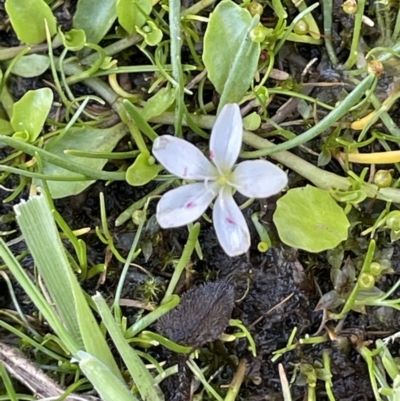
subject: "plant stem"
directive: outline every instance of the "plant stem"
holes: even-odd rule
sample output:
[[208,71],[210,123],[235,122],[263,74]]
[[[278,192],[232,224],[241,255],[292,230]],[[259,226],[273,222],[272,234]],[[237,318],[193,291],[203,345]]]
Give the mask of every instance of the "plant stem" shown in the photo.
[[192,15],[196,15],[197,14],[204,9],[208,7],[216,2],[216,0],[200,0],[200,1],[196,3],[192,6],[188,8],[182,12],[182,16]]
[[335,50],[334,51],[332,40],[332,17],[333,13],[332,6],[333,0],[322,0],[323,11],[324,29],[324,37],[326,49],[328,53],[329,58],[334,67],[337,67],[338,61]]
[[195,247],[198,237],[200,230],[200,223],[195,223],[190,229],[188,239],[185,245],[183,252],[175,269],[172,277],[169,283],[167,290],[161,303],[162,304],[169,301],[181,276],[189,261]]
[[109,180],[125,180],[125,172],[110,172],[93,169],[77,163],[65,159],[33,145],[4,135],[0,135],[0,142],[19,150],[32,156],[35,156],[35,152],[37,152],[43,160],[72,172],[94,179]]
[[[360,286],[358,280],[357,281],[351,293],[347,299],[345,304],[340,314],[335,316],[335,319],[341,319],[351,310],[355,303],[360,290]],[[371,240],[366,254],[362,268],[359,274],[359,278],[363,273],[367,272],[373,259],[375,251],[376,244],[374,240]]]
[[180,24],[181,15],[180,14],[181,5],[180,0],[169,0],[169,16],[170,34],[171,44],[170,49],[171,55],[170,53],[172,68],[172,75],[175,81],[176,99],[174,124],[175,134],[180,137],[182,136],[183,103],[183,75],[181,65],[181,50],[182,42]]
[[164,182],[152,191],[142,198],[134,203],[121,213],[117,218],[115,222],[115,227],[119,227],[132,217],[133,212],[143,207],[148,199],[158,195],[165,191],[175,180],[175,179]]
[[374,75],[370,75],[365,78],[361,82],[337,107],[310,129],[304,133],[292,139],[273,147],[251,152],[243,152],[241,156],[245,158],[256,158],[296,147],[305,143],[315,138],[335,124],[338,120],[344,116],[348,111],[352,107],[358,102],[365,93],[374,83],[376,79]]
[[352,40],[350,52],[348,59],[344,65],[344,69],[347,70],[351,69],[355,63],[357,59],[358,51],[358,47],[360,39],[362,23],[362,19],[364,14],[364,11],[366,0],[359,0],[357,3],[357,11],[355,15],[355,20]]

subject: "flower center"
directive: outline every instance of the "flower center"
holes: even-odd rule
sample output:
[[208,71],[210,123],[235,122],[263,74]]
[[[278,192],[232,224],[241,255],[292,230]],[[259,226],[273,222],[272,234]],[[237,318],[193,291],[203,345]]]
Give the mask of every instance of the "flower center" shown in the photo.
[[217,183],[221,186],[225,186],[228,182],[228,177],[224,175],[220,175],[217,180]]

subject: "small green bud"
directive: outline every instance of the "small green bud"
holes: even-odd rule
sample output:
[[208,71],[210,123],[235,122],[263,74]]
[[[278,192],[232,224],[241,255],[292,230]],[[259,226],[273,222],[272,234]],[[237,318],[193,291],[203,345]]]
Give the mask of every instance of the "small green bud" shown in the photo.
[[378,262],[372,262],[370,265],[370,270],[369,268],[370,274],[372,274],[374,276],[378,276],[382,273],[383,269],[381,264]]
[[264,8],[261,4],[256,1],[252,1],[247,7],[248,10],[252,16],[259,15],[261,16],[263,14]]
[[258,243],[257,248],[259,252],[264,253],[268,251],[269,247],[269,246],[266,242],[262,241]]
[[309,31],[309,26],[307,22],[305,20],[301,19],[295,25],[293,30],[294,32],[295,33],[299,35],[306,35]]
[[142,210],[137,210],[133,212],[132,217],[133,222],[137,225],[141,224],[146,217],[146,213]]
[[149,156],[148,160],[148,164],[150,165],[154,165],[155,163],[155,158],[153,156]]
[[258,26],[253,29],[250,33],[250,38],[253,42],[260,43],[264,41],[269,31],[267,28],[266,28],[261,24],[258,25]]
[[358,8],[357,2],[354,0],[346,0],[343,4],[342,6],[343,10],[346,14],[352,15],[356,13]]
[[359,286],[363,289],[370,289],[374,287],[375,283],[375,279],[373,275],[371,274],[366,273],[362,273],[359,277],[358,280]]
[[375,173],[374,178],[374,183],[380,188],[386,188],[390,186],[392,182],[392,175],[390,171],[388,170],[379,170]]

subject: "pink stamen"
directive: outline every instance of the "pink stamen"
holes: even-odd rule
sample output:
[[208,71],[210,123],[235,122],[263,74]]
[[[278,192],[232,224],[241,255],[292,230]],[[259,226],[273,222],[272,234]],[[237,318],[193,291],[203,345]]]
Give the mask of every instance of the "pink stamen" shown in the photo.
[[228,223],[234,225],[235,223],[235,222],[231,217],[227,217],[226,220]]
[[193,208],[191,207],[195,206],[195,202],[191,201],[186,204],[186,208]]
[[214,159],[215,156],[213,151],[210,150],[210,155],[209,153],[210,159]]

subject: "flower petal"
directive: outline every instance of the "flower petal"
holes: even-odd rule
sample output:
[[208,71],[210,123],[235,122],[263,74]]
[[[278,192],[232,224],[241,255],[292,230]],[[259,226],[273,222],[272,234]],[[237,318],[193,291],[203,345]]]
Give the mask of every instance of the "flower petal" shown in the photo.
[[279,192],[287,185],[288,181],[286,173],[272,163],[264,160],[255,160],[251,161],[246,161],[239,163],[232,174],[230,182],[233,187],[242,194],[250,198],[265,198],[273,195]]
[[250,246],[250,235],[249,230],[243,215],[233,198],[231,188],[226,186],[221,189],[214,206],[213,213],[213,221],[216,233],[220,244],[226,254],[232,257],[246,253]]
[[207,186],[203,183],[193,183],[171,190],[164,194],[158,203],[156,216],[159,224],[162,228],[169,228],[183,226],[198,219],[203,214],[218,192],[218,184],[214,183],[208,183]]
[[222,109],[216,120],[212,130],[210,141],[210,157],[221,173],[228,174],[231,170],[239,155],[242,143],[243,133],[243,124],[239,106],[236,104],[227,104]]
[[170,135],[164,135],[157,138],[154,142],[152,151],[157,160],[162,164],[164,168],[173,174],[181,178],[186,179],[202,180],[216,177],[217,173],[215,168],[199,149],[187,141]]

